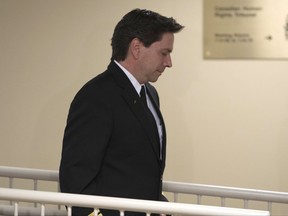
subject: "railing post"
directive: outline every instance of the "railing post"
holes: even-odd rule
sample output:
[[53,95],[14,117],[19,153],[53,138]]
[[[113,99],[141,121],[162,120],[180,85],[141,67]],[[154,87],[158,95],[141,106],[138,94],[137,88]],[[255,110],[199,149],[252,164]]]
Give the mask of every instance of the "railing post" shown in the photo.
[[178,193],[176,192],[173,193],[174,197],[174,202],[178,202]]
[[67,208],[67,216],[72,216],[72,207],[70,206],[68,207]]
[[225,200],[226,202],[225,197],[221,197],[221,206],[224,207],[225,207],[226,203],[225,204]]
[[197,204],[200,205],[201,203],[202,196],[201,195],[197,195]]
[[268,210],[271,214],[272,212],[272,202],[268,202]]
[[244,201],[244,209],[248,209],[248,200],[246,198]]
[[41,216],[45,216],[45,208],[44,204],[41,204]]
[[14,216],[18,216],[18,209],[19,211],[18,206],[18,202],[15,202],[14,205]]

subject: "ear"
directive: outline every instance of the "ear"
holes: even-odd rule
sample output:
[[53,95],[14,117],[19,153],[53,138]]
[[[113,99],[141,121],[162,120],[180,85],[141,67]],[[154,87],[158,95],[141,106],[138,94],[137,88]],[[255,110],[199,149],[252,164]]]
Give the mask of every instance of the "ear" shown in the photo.
[[130,48],[132,56],[136,59],[140,58],[139,57],[140,52],[141,48],[142,44],[143,45],[141,41],[137,38],[135,38],[131,41],[130,46]]

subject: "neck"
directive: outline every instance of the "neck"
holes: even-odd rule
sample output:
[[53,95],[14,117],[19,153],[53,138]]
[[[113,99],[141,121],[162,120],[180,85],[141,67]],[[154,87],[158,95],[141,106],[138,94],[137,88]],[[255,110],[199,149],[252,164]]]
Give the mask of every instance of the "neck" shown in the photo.
[[143,79],[142,77],[141,79],[141,73],[139,73],[137,69],[136,64],[134,64],[127,60],[123,60],[125,61],[119,61],[118,63],[122,65],[128,72],[132,74],[139,83],[139,84],[143,85],[142,84],[146,83]]

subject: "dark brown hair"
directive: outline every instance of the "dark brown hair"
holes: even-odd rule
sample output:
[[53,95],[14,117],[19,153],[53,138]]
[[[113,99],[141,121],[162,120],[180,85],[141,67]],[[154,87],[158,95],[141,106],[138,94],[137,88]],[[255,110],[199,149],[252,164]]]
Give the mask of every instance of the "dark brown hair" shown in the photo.
[[128,13],[119,21],[114,30],[111,44],[112,48],[112,55],[111,60],[115,60],[120,61],[125,59],[127,55],[128,49],[130,43],[134,38],[138,38],[144,45],[144,46],[149,47],[153,43],[157,41],[161,40],[163,34],[168,32],[175,33],[181,31],[184,27],[176,22],[176,20],[171,17],[165,17],[155,12],[148,10],[138,9],[134,9]]

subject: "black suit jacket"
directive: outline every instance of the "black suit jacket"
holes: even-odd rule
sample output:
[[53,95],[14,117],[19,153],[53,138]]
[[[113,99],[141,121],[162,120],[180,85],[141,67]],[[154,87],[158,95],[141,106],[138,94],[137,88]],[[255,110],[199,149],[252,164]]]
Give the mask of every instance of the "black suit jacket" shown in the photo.
[[[60,167],[60,187],[62,192],[119,197],[153,200],[161,200],[162,186],[162,177],[165,165],[166,139],[165,125],[159,109],[159,100],[158,95],[154,87],[146,83],[147,91],[157,112],[163,127],[162,160],[160,160],[159,153],[159,141],[153,137],[153,131],[137,92],[123,71],[112,61],[106,71],[86,83],[76,95],[71,105],[65,130],[63,142],[62,157]],[[86,215],[92,210],[82,209],[73,209],[73,215]],[[79,210],[79,214],[75,213]]]

